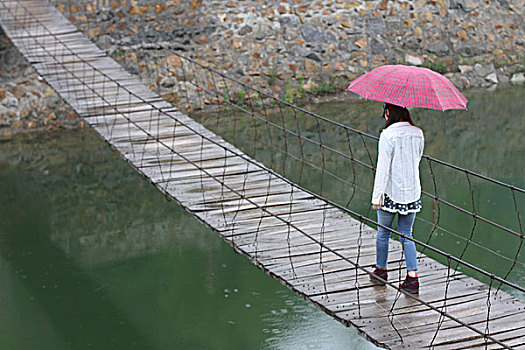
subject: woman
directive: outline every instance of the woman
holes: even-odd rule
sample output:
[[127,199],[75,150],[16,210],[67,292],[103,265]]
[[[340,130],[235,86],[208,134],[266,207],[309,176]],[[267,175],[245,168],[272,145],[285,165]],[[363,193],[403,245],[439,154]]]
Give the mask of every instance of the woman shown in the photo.
[[[385,103],[383,116],[386,120],[385,128],[381,131],[378,150],[378,158],[372,198],[373,209],[377,211],[377,220],[379,224],[391,228],[397,212],[398,216],[397,231],[408,237],[412,238],[412,228],[416,214],[421,208],[421,189],[419,177],[419,163],[423,154],[424,138],[422,130],[416,127],[411,119],[409,111],[405,108]],[[375,276],[387,281],[387,265],[390,231],[379,226],[376,241],[376,263],[375,270],[370,277],[375,284],[383,285],[385,283]],[[408,275],[399,288],[410,293],[419,293],[419,283],[417,273],[417,265],[416,248],[413,241],[400,237],[400,241],[403,247]]]

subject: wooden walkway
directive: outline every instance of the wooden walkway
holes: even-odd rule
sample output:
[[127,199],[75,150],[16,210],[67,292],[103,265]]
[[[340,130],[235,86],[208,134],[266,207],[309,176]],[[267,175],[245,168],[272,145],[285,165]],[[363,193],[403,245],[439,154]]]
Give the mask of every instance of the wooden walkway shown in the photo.
[[[429,347],[442,349],[503,348],[473,330],[447,317],[440,318],[439,310],[445,311],[457,319],[482,332],[489,330],[491,336],[510,348],[525,349],[525,302],[501,291],[496,294],[489,286],[459,273],[450,275],[447,267],[423,255],[419,257],[421,289],[418,299],[400,293],[393,287],[372,286],[364,269],[370,270],[375,261],[375,231],[318,198],[279,177],[164,101],[102,52],[47,1],[0,1],[0,23],[7,35],[51,86],[113,147],[134,167],[165,194],[173,198],[217,232],[237,250],[248,257],[259,267],[345,325],[352,326],[374,343],[387,348],[420,348]],[[392,242],[389,264],[392,277],[403,278],[405,272],[397,273],[403,260],[399,242]]]

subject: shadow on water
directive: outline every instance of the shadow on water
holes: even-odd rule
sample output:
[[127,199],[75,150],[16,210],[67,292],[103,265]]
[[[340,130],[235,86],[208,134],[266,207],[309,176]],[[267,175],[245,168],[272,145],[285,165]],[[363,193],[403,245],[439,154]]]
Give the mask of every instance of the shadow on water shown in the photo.
[[[89,346],[95,348],[108,348],[115,347],[149,349],[148,343],[140,331],[109,299],[104,290],[98,290],[98,286],[82,268],[44,235],[51,231],[50,223],[49,202],[42,196],[46,190],[28,184],[32,179],[21,174],[12,174],[17,177],[15,181],[2,181],[1,197],[9,199],[9,204],[2,207],[0,220],[3,224],[0,249],[2,260],[9,265],[22,280],[31,297],[31,301],[44,310],[53,324],[53,328],[59,330],[66,343],[73,348],[83,348]],[[16,188],[24,185],[24,189]]]
[[332,348],[370,349],[374,347],[350,329],[344,327],[267,276],[176,203],[166,201],[162,194],[141,177],[91,132],[87,130],[50,135],[22,137],[0,144],[0,273],[2,281],[0,292],[0,348],[19,349],[109,349],[122,348],[161,349],[231,349]]
[[[146,349],[151,347],[143,334],[123,312],[111,302],[110,298],[91,277],[79,261],[71,256],[71,242],[75,240],[74,231],[84,229],[85,225],[72,226],[63,232],[56,225],[57,221],[68,220],[83,213],[75,211],[85,209],[75,200],[67,200],[75,197],[74,186],[74,172],[65,178],[63,173],[65,162],[69,161],[69,154],[59,155],[53,149],[47,154],[36,149],[31,152],[12,152],[2,147],[0,193],[0,221],[2,225],[0,232],[0,253],[3,264],[9,265],[9,272],[3,271],[11,276],[2,281],[13,280],[13,285],[23,285],[28,302],[44,312],[52,328],[60,333],[61,342],[71,348],[135,348]],[[13,335],[23,333],[29,344],[40,344],[39,335],[32,334],[24,325],[5,335],[1,343],[17,337]],[[11,293],[3,294],[2,304],[8,305],[7,309],[16,309],[16,304],[25,302],[18,297],[18,288],[14,288]],[[45,164],[58,159],[57,169],[53,169],[53,164]],[[65,246],[63,240],[68,242],[66,249],[61,249]],[[24,146],[15,142],[14,147]],[[9,348],[18,348],[15,343]]]

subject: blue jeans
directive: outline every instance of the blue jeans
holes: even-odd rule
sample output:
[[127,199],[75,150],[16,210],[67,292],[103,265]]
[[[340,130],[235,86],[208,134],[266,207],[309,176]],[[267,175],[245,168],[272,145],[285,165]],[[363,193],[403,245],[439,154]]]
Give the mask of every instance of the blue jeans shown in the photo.
[[[376,267],[383,269],[387,268],[387,264],[389,245],[389,240],[391,231],[378,226],[378,229],[376,241]],[[417,253],[415,243],[410,240],[399,236],[401,244],[402,244],[406,262],[407,271],[417,271]],[[417,213],[410,213],[406,215],[398,214],[398,220],[397,231],[412,239],[412,227]],[[387,227],[391,228],[396,214],[381,210],[377,210],[378,223]]]

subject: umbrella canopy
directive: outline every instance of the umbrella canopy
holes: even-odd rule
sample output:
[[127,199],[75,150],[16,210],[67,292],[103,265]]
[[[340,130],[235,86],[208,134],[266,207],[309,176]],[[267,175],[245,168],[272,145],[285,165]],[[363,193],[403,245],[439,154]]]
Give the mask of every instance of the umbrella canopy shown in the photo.
[[400,65],[385,65],[374,69],[353,80],[347,90],[354,92],[365,98],[365,99],[384,102],[404,107],[413,107],[426,108],[438,110],[459,109],[466,109],[467,100],[447,78],[440,74],[429,69],[420,67]]

